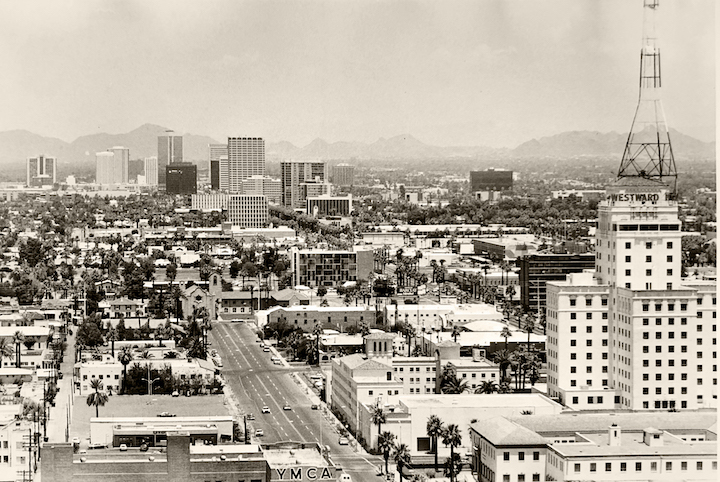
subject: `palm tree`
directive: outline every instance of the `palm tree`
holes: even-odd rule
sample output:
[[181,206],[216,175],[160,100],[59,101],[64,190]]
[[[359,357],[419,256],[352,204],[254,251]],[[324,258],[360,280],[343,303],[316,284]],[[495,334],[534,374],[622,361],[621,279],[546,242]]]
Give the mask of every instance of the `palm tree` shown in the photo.
[[393,449],[396,436],[392,433],[387,431],[379,435],[377,448],[382,454],[384,458],[385,462],[385,473],[388,474],[388,465],[390,454]]
[[5,358],[12,359],[14,354],[14,348],[11,344],[7,338],[0,338],[0,368],[3,364],[2,362]]
[[404,481],[403,480],[403,468],[409,464],[411,459],[410,454],[410,450],[406,444],[399,444],[394,447],[394,458],[400,478],[400,482]]
[[25,337],[23,333],[19,330],[14,333],[12,339],[15,346],[16,368],[20,368],[21,362],[20,347],[24,341]]
[[120,351],[118,356],[118,360],[123,366],[123,391],[124,393],[126,388],[127,372],[127,367],[129,363],[133,360],[132,348],[128,346],[124,346]]
[[91,388],[95,390],[89,394],[86,400],[87,406],[95,406],[96,412],[96,417],[99,417],[99,406],[103,406],[107,403],[108,399],[108,395],[106,393],[99,391],[103,389],[103,383],[98,379],[92,379],[90,385]]
[[378,438],[381,433],[381,425],[387,421],[386,416],[381,406],[378,404],[372,409],[371,414],[371,419],[372,423],[378,426]]
[[506,350],[500,350],[494,353],[494,362],[497,363],[500,371],[500,382],[504,381],[507,376],[507,367],[511,364],[510,353]]
[[462,330],[460,326],[458,325],[454,325],[452,331],[452,336],[455,343],[457,343],[457,339],[460,334]]
[[155,331],[155,336],[159,341],[159,346],[163,346],[162,344],[163,340],[170,339],[173,333],[168,321],[166,323],[157,327]]
[[443,384],[441,387],[441,392],[445,394],[460,394],[464,393],[467,389],[467,382],[461,379],[456,376],[450,377],[443,380]]
[[459,429],[457,424],[450,424],[444,431],[442,436],[444,445],[450,446],[451,451],[450,462],[451,460],[450,482],[454,482],[454,476],[455,476],[453,468],[452,461],[454,461],[455,457],[454,449],[459,446],[462,442],[462,437]]
[[512,333],[508,326],[504,326],[501,335],[505,340],[505,345],[504,349],[507,350],[508,348],[508,338],[512,336]]
[[444,429],[443,424],[439,417],[435,415],[431,415],[427,420],[426,429],[427,435],[431,438],[432,442],[432,450],[434,454],[434,459],[435,471],[439,470],[438,469],[438,439],[443,433]]
[[318,367],[320,364],[320,356],[319,352],[320,352],[319,348],[320,338],[323,333],[322,327],[318,322],[314,327],[312,332],[315,337],[315,350],[316,360]]
[[111,354],[114,359],[114,347],[115,341],[119,339],[119,335],[117,329],[112,327],[110,327],[106,335],[106,340],[111,342]]
[[482,381],[479,387],[475,391],[476,394],[492,394],[498,390],[497,384],[493,381]]

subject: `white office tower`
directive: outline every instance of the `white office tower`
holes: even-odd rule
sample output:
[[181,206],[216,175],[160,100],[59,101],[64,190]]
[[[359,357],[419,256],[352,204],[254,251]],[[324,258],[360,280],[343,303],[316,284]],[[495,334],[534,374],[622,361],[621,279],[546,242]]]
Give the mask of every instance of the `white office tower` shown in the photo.
[[548,283],[547,324],[548,393],[573,409],[627,409],[634,410],[715,408],[717,403],[716,286],[714,282],[684,282],[681,278],[681,235],[678,208],[669,187],[658,181],[627,176],[608,189],[608,199],[599,205],[599,222],[596,238],[596,273],[570,274],[566,281]]
[[233,194],[229,196],[227,205],[228,213],[227,219],[233,226],[237,226],[245,228],[261,228],[266,226],[268,219],[268,204],[265,196]]
[[251,176],[242,181],[243,194],[250,195],[261,195],[266,197],[268,202],[274,204],[280,204],[282,196],[282,192],[281,181],[278,179],[274,179],[268,176],[257,176]]
[[152,186],[158,186],[158,158],[154,156],[151,157],[145,157],[144,162],[145,184]]
[[128,184],[129,153],[129,149],[122,147],[113,147],[107,151],[96,153],[96,183],[103,185]]
[[[228,137],[227,150],[227,190],[231,193],[242,193],[242,181],[250,177],[256,175],[265,176],[265,146],[263,138]],[[219,160],[220,184],[220,188],[223,189],[223,160],[221,155]]]

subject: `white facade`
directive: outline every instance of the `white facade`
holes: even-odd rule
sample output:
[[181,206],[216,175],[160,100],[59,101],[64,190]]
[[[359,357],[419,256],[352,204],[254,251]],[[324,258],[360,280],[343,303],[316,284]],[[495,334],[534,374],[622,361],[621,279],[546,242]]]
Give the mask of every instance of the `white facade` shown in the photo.
[[621,414],[613,418],[607,414],[578,415],[562,414],[551,416],[537,415],[514,417],[502,416],[472,424],[470,430],[473,448],[473,470],[477,471],[479,482],[502,481],[577,481],[582,480],[605,481],[673,481],[684,480],[717,481],[717,457],[716,435],[710,425],[714,423],[714,417],[710,414],[698,417],[667,413],[652,419],[634,414]]
[[233,226],[237,226],[249,228],[260,228],[266,226],[268,219],[268,205],[266,196],[250,195],[233,195],[229,195],[228,204],[228,220]]
[[[230,193],[243,193],[243,180],[255,175],[264,176],[266,172],[265,169],[265,144],[263,138],[228,137],[227,150],[227,188]],[[221,155],[220,160],[220,188],[224,190],[223,175],[223,161]]]
[[547,284],[548,393],[574,409],[614,409],[653,410],[713,408],[717,407],[716,287],[714,283],[683,283],[681,276],[681,236],[677,202],[670,198],[668,189],[653,183],[636,181],[633,185],[616,185],[608,189],[608,199],[600,204],[597,237],[596,273],[570,274],[565,282],[553,282]]
[[158,159],[155,155],[151,157],[146,157],[144,160],[145,184],[152,186],[158,186]]
[[215,210],[220,211],[227,210],[228,208],[229,195],[225,194],[195,194],[191,196],[191,210],[208,211]]
[[268,176],[258,175],[254,175],[247,178],[242,181],[242,193],[246,195],[258,195],[265,196],[270,204],[279,204],[281,201],[282,194],[281,181],[278,179],[274,179]]
[[119,147],[114,147],[103,152],[96,153],[96,183],[104,185],[119,184],[128,184],[128,178],[129,154],[129,148]]

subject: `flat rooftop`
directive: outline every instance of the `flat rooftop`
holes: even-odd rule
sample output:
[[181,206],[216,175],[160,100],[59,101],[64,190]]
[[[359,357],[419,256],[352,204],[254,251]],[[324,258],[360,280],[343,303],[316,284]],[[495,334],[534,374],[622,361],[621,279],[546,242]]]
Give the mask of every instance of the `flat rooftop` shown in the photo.
[[265,457],[271,468],[281,467],[286,466],[293,467],[301,465],[318,466],[323,466],[330,465],[317,449],[269,449],[264,451]]
[[655,456],[670,455],[715,455],[717,451],[717,443],[713,441],[707,441],[686,443],[667,434],[663,434],[663,445],[649,446],[643,442],[643,432],[622,432],[620,436],[620,444],[615,446],[609,445],[608,435],[599,433],[593,434],[580,434],[589,441],[588,443],[554,444],[553,448],[558,452],[567,456],[580,456],[584,457],[595,456],[651,455]]
[[549,406],[559,405],[541,394],[534,394],[473,394],[451,395],[444,394],[414,395],[404,395],[399,397],[400,403],[410,408],[429,408],[427,407],[440,408],[444,407],[453,408],[484,408],[499,407],[516,408],[535,407],[543,404]]
[[648,427],[652,427],[662,430],[672,431],[677,430],[708,430],[715,433],[715,425],[717,421],[717,411],[710,412],[665,412],[643,413],[588,413],[564,412],[558,415],[531,415],[519,417],[511,417],[510,420],[539,433],[550,433],[601,432],[605,433],[611,424],[617,424],[622,431],[640,431]]
[[[223,395],[212,395],[185,397],[173,397],[169,395],[111,395],[105,406],[99,408],[99,418],[119,418],[123,419],[142,418],[155,418],[159,413],[166,412],[175,413],[177,417],[158,418],[163,422],[171,422],[183,417],[226,416],[230,414],[228,409],[224,404]],[[77,437],[83,440],[90,436],[90,420],[95,417],[95,408],[87,406],[86,396],[75,396],[72,408],[72,414],[70,430],[70,438]]]

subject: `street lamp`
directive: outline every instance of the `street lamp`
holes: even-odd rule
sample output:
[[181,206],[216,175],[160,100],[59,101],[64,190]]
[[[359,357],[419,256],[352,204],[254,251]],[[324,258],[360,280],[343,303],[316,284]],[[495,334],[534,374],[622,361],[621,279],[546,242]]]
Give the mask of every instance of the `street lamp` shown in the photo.
[[152,379],[150,377],[150,365],[149,363],[145,366],[147,366],[147,374],[148,372],[147,378],[142,378],[142,380],[146,381],[148,384],[148,394],[152,396],[152,387],[155,382],[161,380],[161,377],[156,377],[158,378]]

